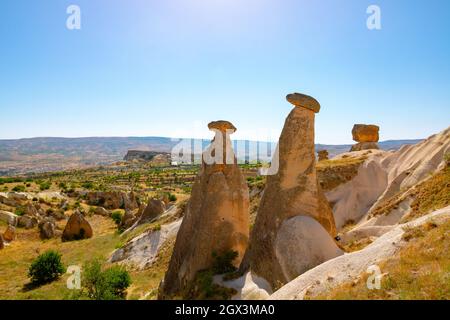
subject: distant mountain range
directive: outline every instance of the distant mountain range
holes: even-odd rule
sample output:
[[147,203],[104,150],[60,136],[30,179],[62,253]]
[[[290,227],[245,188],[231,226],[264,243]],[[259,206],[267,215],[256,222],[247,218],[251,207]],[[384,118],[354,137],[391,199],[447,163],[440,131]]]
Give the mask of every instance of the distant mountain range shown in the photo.
[[[140,150],[160,152],[170,152],[179,141],[175,139],[164,137],[92,137],[90,138],[36,138],[12,140],[0,140],[0,176],[34,173],[75,169],[99,165],[107,165],[122,160],[129,150]],[[422,140],[391,140],[378,143],[383,150],[397,149],[406,144],[416,144]],[[315,150],[327,149],[331,157],[350,150],[351,145],[331,145],[317,144]],[[205,140],[194,140],[201,143],[203,148],[210,142]],[[249,144],[249,142],[237,141],[235,143],[244,143]],[[275,144],[271,144],[273,149]]]

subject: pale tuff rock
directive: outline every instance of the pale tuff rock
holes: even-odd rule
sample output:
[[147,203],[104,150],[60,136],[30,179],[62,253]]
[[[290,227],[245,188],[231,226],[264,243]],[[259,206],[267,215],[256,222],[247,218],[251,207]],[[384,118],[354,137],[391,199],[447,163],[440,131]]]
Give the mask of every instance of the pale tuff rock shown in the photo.
[[19,217],[13,213],[6,211],[4,211],[0,210],[0,221],[3,221],[10,225],[15,226],[17,225],[18,219]]
[[175,238],[181,224],[181,219],[178,220],[169,224],[162,225],[160,230],[148,230],[127,243],[121,248],[114,251],[109,260],[109,262],[114,263],[118,262],[119,263],[138,270],[143,270],[151,267],[156,260],[161,248],[166,242],[168,240]]
[[352,146],[350,152],[360,151],[365,150],[379,149],[378,143],[374,142],[361,142]]
[[[339,256],[320,265],[304,273],[278,290],[267,299],[272,300],[301,300],[305,298],[306,292],[314,296],[325,293],[333,288],[352,281],[367,272],[367,268],[372,265],[377,264],[393,257],[406,242],[401,239],[406,229],[422,225],[430,221],[440,224],[447,220],[450,216],[450,206],[436,211],[405,224],[399,224],[394,226],[369,245],[362,250]],[[331,277],[334,281],[328,281]]]
[[[160,297],[167,298],[182,291],[194,278],[197,272],[211,267],[213,262],[212,254],[215,252],[219,254],[232,250],[238,252],[238,257],[235,261],[237,267],[242,258],[247,245],[249,233],[249,198],[247,184],[238,166],[231,144],[229,134],[236,130],[231,123],[224,121],[209,123],[209,128],[215,130],[215,137],[210,147],[203,155],[202,167],[194,183],[190,200],[187,206],[184,218],[178,234],[173,254],[163,283],[160,289]],[[223,163],[212,163],[208,162],[214,157],[222,158]]]
[[[336,227],[331,209],[320,187],[315,167],[314,130],[315,113],[321,109],[316,100],[304,95],[294,94],[288,95],[287,100],[296,105],[287,118],[279,142],[279,169],[276,174],[267,177],[267,182],[251,235],[248,249],[241,267],[242,272],[249,269],[257,275],[264,278],[274,287],[287,282],[294,278],[307,269],[315,266],[334,254],[339,254],[339,250],[333,240],[336,235]],[[304,221],[302,217],[309,217],[315,219],[322,229],[315,227],[316,230],[324,230],[313,234],[308,233],[302,225]],[[287,249],[295,247],[308,255],[297,259],[292,259],[292,250]],[[316,248],[320,250],[327,250],[322,256],[313,252]],[[291,238],[284,236],[284,232],[297,235]]]
[[357,151],[373,149],[379,149],[378,143],[379,139],[379,127],[375,125],[355,124],[352,130],[353,141],[359,142],[357,144],[353,145],[350,152]]
[[386,200],[400,193],[406,192],[417,184],[442,169],[445,165],[445,155],[450,152],[450,128],[449,128],[415,145],[406,145],[394,152],[377,151],[370,154],[363,164],[359,167],[357,175],[350,181],[330,191],[326,195],[330,203],[333,203],[334,214],[338,228],[342,227],[347,221],[363,222],[370,217],[370,213]]

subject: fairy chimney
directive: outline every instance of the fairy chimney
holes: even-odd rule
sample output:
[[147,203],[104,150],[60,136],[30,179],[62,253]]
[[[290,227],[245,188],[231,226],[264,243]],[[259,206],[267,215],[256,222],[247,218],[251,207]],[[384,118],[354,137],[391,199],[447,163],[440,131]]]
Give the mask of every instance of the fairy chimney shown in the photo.
[[229,121],[217,121],[209,123],[208,128],[215,132],[215,136],[209,148],[203,153],[201,170],[196,178],[182,224],[178,233],[174,250],[165,278],[160,287],[160,298],[165,299],[180,293],[195,277],[198,271],[210,268],[213,263],[213,253],[220,254],[231,251],[237,252],[238,256],[234,263],[237,268],[241,261],[247,246],[249,235],[249,194],[246,182],[237,164],[236,158],[231,146],[230,134],[237,130]]

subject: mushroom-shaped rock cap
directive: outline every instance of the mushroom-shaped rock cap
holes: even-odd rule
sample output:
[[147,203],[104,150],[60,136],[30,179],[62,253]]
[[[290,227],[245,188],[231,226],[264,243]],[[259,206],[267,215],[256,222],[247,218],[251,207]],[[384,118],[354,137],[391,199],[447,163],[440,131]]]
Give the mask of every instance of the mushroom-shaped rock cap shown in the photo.
[[220,121],[215,121],[208,124],[208,128],[211,130],[215,129],[220,131],[223,132],[233,133],[237,130],[234,125],[230,122],[222,120],[218,120]]
[[312,97],[310,96],[298,93],[291,93],[293,94],[288,94],[286,98],[288,102],[292,104],[297,107],[302,107],[310,110],[316,113],[320,112],[320,105],[318,101]]

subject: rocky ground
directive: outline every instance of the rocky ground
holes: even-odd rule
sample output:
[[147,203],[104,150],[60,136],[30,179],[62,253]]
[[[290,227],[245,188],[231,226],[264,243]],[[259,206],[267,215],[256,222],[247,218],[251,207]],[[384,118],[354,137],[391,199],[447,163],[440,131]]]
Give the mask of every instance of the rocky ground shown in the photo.
[[[371,298],[396,299],[405,297],[404,292],[417,292],[411,298],[450,298],[445,272],[449,267],[448,232],[450,183],[448,161],[450,134],[448,129],[416,145],[404,147],[397,151],[367,150],[348,153],[318,163],[316,167],[319,182],[332,208],[341,240],[339,244],[342,254],[307,271],[285,285],[273,288],[263,279],[251,273],[227,281],[215,276],[216,283],[234,288],[236,299],[260,299]],[[166,272],[198,167],[151,166],[143,162],[121,162],[113,165],[88,169],[4,178],[0,179],[0,233],[3,239],[0,249],[0,299],[71,299],[71,291],[66,288],[67,274],[56,282],[37,288],[30,288],[27,273],[31,260],[49,248],[61,251],[65,265],[81,265],[96,255],[105,265],[120,264],[129,270],[133,283],[128,290],[127,299],[157,299],[159,285]],[[267,180],[257,174],[258,166],[242,165],[241,169],[248,185],[250,198],[250,229],[252,229]],[[92,237],[77,241],[63,241],[62,236],[72,215],[81,213],[93,231]],[[367,266],[377,263],[387,275],[382,282],[383,294],[365,290]],[[408,287],[407,272],[422,282],[426,291],[421,292]],[[431,262],[429,257],[422,255],[426,249],[440,257],[437,263]],[[422,275],[431,269],[435,273],[434,282]],[[417,265],[408,270],[414,258],[428,269],[422,269]],[[440,296],[431,290],[433,286],[440,290]],[[159,201],[160,205],[148,205],[153,201]],[[120,215],[120,220],[116,223],[112,218]]]

